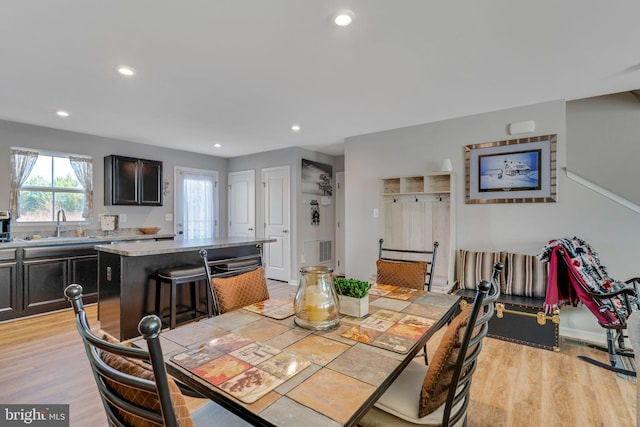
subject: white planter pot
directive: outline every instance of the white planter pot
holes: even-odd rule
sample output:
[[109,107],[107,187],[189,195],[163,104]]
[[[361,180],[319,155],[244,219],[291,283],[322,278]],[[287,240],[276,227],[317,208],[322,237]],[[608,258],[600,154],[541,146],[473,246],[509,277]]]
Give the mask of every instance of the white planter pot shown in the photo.
[[357,298],[344,296],[340,296],[339,307],[339,313],[347,315],[357,317],[363,317],[367,315],[369,311],[369,297]]

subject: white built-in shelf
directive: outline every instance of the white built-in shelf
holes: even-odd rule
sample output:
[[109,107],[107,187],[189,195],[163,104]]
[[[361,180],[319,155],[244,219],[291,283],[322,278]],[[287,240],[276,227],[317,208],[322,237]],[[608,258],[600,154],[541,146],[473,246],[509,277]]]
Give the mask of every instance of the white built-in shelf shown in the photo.
[[451,192],[451,180],[452,174],[447,172],[418,176],[396,177],[382,178],[382,194],[385,196],[408,195],[433,194],[447,194]]
[[379,235],[384,239],[385,247],[398,249],[421,250],[430,250],[436,240],[439,244],[434,274],[433,291],[450,292],[454,282],[455,252],[455,218],[454,175],[450,172],[438,172],[430,174],[398,177],[380,178],[381,192]]

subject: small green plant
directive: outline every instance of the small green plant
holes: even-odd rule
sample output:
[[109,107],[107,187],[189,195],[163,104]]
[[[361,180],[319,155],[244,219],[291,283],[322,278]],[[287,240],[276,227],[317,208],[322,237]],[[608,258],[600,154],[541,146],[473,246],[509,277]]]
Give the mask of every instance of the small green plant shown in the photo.
[[348,279],[344,278],[334,277],[334,286],[338,294],[340,295],[357,298],[362,298],[367,296],[368,292],[371,287],[371,284],[367,282],[354,279]]

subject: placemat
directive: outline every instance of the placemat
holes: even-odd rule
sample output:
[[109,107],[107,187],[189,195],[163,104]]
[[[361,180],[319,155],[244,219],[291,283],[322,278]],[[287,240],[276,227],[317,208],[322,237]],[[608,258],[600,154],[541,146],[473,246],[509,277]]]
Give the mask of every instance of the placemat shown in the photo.
[[284,298],[274,298],[243,307],[243,309],[278,320],[282,320],[295,314],[293,303],[291,300]]
[[401,287],[393,285],[377,284],[376,286],[372,287],[369,291],[371,294],[385,297],[403,300],[407,300],[419,292],[425,293],[417,289]]
[[430,327],[434,323],[432,320],[417,316],[388,310],[379,310],[357,324],[354,325],[341,334],[341,336],[347,338],[367,344],[403,354],[407,353]]
[[220,389],[247,404],[254,402],[310,365],[310,361],[293,353],[287,352],[247,338],[237,333],[231,333],[202,344],[196,349],[183,352],[171,357],[172,361],[195,374]]

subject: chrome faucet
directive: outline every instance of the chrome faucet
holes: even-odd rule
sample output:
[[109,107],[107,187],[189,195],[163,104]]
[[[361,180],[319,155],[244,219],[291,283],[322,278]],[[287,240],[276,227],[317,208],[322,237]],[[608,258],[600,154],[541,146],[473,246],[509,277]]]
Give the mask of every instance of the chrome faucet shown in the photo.
[[60,237],[61,228],[60,224],[61,218],[61,213],[62,215],[62,221],[65,222],[67,221],[66,214],[64,210],[60,208],[57,212],[56,227],[56,232],[55,237]]

